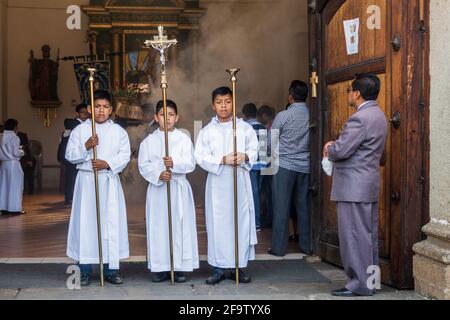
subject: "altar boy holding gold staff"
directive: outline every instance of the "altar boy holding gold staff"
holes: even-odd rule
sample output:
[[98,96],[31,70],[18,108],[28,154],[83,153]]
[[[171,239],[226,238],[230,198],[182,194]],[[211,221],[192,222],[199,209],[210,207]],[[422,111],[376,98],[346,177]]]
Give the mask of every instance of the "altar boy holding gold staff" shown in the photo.
[[188,281],[184,272],[191,272],[199,267],[195,205],[191,187],[185,175],[195,170],[194,145],[189,136],[174,127],[179,120],[177,105],[172,101],[167,99],[167,118],[168,140],[170,157],[165,157],[164,114],[163,101],[159,101],[156,107],[155,121],[159,123],[159,129],[148,136],[141,144],[139,154],[139,169],[142,176],[150,183],[147,192],[146,211],[148,260],[148,267],[153,273],[152,282],[162,282],[171,279],[170,250],[166,183],[170,182],[171,194],[173,251],[174,271],[174,282],[181,283]]
[[[208,243],[208,263],[214,267],[214,274],[206,280],[207,284],[214,285],[226,279],[236,280],[236,271],[234,209],[233,180],[233,167],[238,167],[237,173],[238,209],[238,236],[239,242],[238,259],[240,268],[246,268],[249,260],[255,260],[255,246],[257,242],[253,196],[250,177],[249,173],[253,165],[257,162],[258,140],[255,132],[251,126],[241,119],[237,119],[237,154],[233,154],[233,113],[232,109],[233,93],[229,87],[220,87],[212,92],[212,108],[216,114],[209,124],[200,131],[197,141],[195,151],[197,162],[208,174],[205,195],[205,208]],[[252,279],[239,269],[239,283],[249,283]]]
[[[97,225],[95,187],[93,170],[98,171],[99,191],[99,199],[101,218],[101,228],[103,255],[103,261],[105,265],[105,280],[114,284],[120,284],[124,282],[118,272],[119,268],[119,260],[129,258],[129,247],[125,199],[120,181],[119,174],[129,163],[131,154],[129,139],[127,132],[111,120],[110,116],[113,110],[111,97],[108,91],[99,90],[94,93],[94,108],[88,107],[89,112],[95,112],[96,135],[92,136],[92,123],[90,119],[79,125],[71,132],[65,155],[66,159],[77,166],[78,172],[75,184],[67,246],[67,256],[79,262],[81,271],[81,285],[87,285],[91,282],[92,264],[99,264],[98,234]],[[93,151],[95,145],[97,149],[98,160],[94,160]]]

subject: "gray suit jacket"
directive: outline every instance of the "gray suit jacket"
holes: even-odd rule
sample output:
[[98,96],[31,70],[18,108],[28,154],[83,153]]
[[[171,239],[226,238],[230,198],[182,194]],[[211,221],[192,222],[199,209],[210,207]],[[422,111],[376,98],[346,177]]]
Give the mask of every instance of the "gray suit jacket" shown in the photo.
[[338,202],[347,202],[370,203],[378,202],[380,189],[380,161],[384,151],[387,134],[388,126],[386,118],[376,101],[369,101],[358,110],[347,122],[339,138],[334,145],[329,147],[329,160],[334,162],[333,177],[333,182],[331,196],[331,200]]

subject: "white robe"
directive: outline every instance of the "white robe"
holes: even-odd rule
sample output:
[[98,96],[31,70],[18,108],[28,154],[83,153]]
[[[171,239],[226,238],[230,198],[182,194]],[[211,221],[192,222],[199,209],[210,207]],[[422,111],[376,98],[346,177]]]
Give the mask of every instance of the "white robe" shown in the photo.
[[20,163],[20,159],[23,155],[23,152],[20,148],[20,140],[14,131],[5,130],[3,134],[0,134],[0,210],[12,212],[22,212],[22,201],[24,182],[24,174]]
[[[200,131],[196,144],[195,151],[197,163],[208,172],[205,194],[205,208],[208,245],[208,263],[214,267],[235,268],[235,249],[233,167],[228,165],[220,165],[223,156],[233,153],[233,139],[232,122],[222,123],[215,117],[207,126]],[[255,260],[255,246],[257,242],[255,219],[255,213],[251,183],[249,172],[257,160],[258,140],[255,132],[251,126],[239,118],[237,124],[237,151],[248,155],[249,162],[238,167],[238,178],[237,182],[238,192],[238,214],[239,268],[245,268],[250,260]]]
[[[102,245],[103,263],[109,263],[109,269],[119,269],[119,260],[129,258],[129,246],[125,200],[119,174],[129,162],[131,154],[129,139],[126,131],[110,120],[105,123],[95,125],[99,141],[97,148],[97,159],[106,161],[111,169],[99,171],[99,195],[101,218]],[[83,264],[99,264],[96,202],[94,176],[92,166],[93,150],[86,151],[85,143],[92,136],[91,125],[91,120],[87,120],[72,131],[68,143],[65,156],[67,160],[77,165],[78,172],[76,180],[69,228],[67,248],[67,256]]]
[[[185,175],[195,170],[195,164],[193,144],[188,136],[175,128],[174,132],[169,132],[169,153],[172,158],[174,166],[172,170],[171,193],[172,227],[174,270],[188,272],[199,268],[195,204],[191,187]],[[159,179],[161,172],[165,171],[163,159],[165,153],[164,132],[158,129],[147,137],[141,144],[139,154],[139,169],[142,176],[150,183],[147,190],[146,207],[148,267],[152,272],[159,272],[170,271],[170,250],[168,226],[167,191],[167,184]]]

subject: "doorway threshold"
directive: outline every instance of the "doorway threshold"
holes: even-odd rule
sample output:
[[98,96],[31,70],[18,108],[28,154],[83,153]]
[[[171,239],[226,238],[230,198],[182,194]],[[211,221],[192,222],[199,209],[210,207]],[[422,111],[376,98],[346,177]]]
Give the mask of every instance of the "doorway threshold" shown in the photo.
[[[66,257],[13,257],[9,258],[0,258],[0,264],[76,264],[76,261]],[[307,258],[314,258],[300,253],[293,254],[288,254],[283,257],[277,257],[267,254],[257,254],[255,261],[268,261],[291,260],[304,260],[302,259],[310,260]],[[146,262],[146,256],[130,256],[130,257],[120,261],[126,263],[139,263]],[[200,255],[199,258],[200,261],[207,261],[207,255]]]

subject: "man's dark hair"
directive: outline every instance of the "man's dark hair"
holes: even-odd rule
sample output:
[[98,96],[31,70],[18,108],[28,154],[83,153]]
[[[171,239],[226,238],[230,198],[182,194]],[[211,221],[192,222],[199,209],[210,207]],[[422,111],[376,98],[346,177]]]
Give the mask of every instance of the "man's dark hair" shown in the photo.
[[[168,109],[169,107],[174,109],[176,114],[178,114],[178,111],[177,106],[175,102],[171,100],[166,100],[167,101],[167,105]],[[157,102],[156,109],[156,114],[158,114],[163,107],[163,101],[161,100]]]
[[308,86],[305,82],[298,80],[294,80],[291,84],[289,89],[289,93],[293,98],[295,102],[306,102],[308,95],[309,90]]
[[96,90],[94,93],[94,100],[107,100],[112,106],[112,99],[111,95],[108,91],[104,90]]
[[68,118],[64,120],[64,126],[66,130],[72,130],[78,125],[78,121],[74,119],[72,119]]
[[258,112],[256,105],[253,103],[248,103],[244,105],[242,111],[245,116],[245,117],[250,118],[256,118],[257,114],[257,110]]
[[216,88],[212,93],[212,102],[214,103],[215,100],[217,96],[233,95],[232,90],[228,87],[218,87],[220,88]]
[[263,105],[258,109],[257,114],[259,116],[266,115],[271,119],[275,119],[276,115],[276,113],[275,109],[267,105]]
[[76,106],[76,112],[79,113],[80,113],[81,110],[85,108],[87,109],[88,106],[86,104],[82,103]]
[[10,119],[6,120],[6,121],[4,125],[4,130],[7,130],[11,131],[15,129],[18,125],[18,121],[15,119]]
[[357,74],[354,81],[352,83],[352,91],[359,91],[363,99],[367,101],[373,100],[377,100],[380,90],[381,84],[380,80],[376,74],[370,73],[364,74]]

